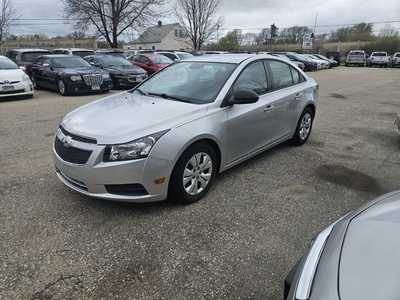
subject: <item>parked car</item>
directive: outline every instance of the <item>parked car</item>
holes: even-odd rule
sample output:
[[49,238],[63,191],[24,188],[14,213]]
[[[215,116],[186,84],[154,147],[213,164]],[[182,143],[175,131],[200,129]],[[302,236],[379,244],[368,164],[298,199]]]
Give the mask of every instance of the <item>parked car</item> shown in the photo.
[[400,240],[398,236],[400,209],[400,192],[394,192],[383,196],[348,214],[322,231],[314,240],[309,251],[290,272],[285,282],[284,299],[289,300],[301,299],[314,300],[326,299],[333,300],[352,300],[356,299],[369,300],[383,299],[388,300],[399,299],[398,283],[400,279],[399,266],[399,254]]
[[92,92],[108,92],[112,86],[112,82],[108,73],[100,69],[92,67],[90,64],[83,59],[77,56],[63,55],[45,55],[38,58],[32,66],[32,81],[35,88],[44,88],[56,91],[63,95]]
[[328,62],[329,62],[330,66],[330,68],[337,67],[339,64],[336,60],[328,58],[327,57],[320,54],[312,54],[316,57],[322,60],[324,60]]
[[297,61],[289,59],[286,55],[274,53],[269,53],[269,54],[280,58],[286,61],[290,62],[294,64],[302,70],[306,69],[305,68],[305,67],[304,63]]
[[178,62],[188,58],[190,58],[194,56],[190,53],[178,51],[158,51],[155,53],[163,55],[167,57],[173,61]]
[[291,61],[295,61],[303,63],[305,67],[304,71],[315,71],[320,69],[321,67],[318,63],[308,58],[303,56],[300,54],[293,52],[276,52],[276,54],[282,54],[288,57]]
[[395,120],[394,125],[394,129],[396,133],[400,135],[400,114],[397,114]]
[[110,55],[94,55],[83,58],[93,66],[104,70],[109,73],[113,83],[114,88],[124,89],[128,89],[132,88],[147,78],[147,74],[145,70],[137,66],[132,64],[124,58]]
[[48,54],[51,54],[51,52],[47,50],[43,49],[11,49],[6,52],[6,56],[16,63],[18,66],[30,76],[31,76],[31,68],[34,61],[40,56]]
[[345,64],[346,66],[350,66],[355,65],[365,67],[367,64],[367,55],[365,51],[361,50],[352,50],[348,53]]
[[135,56],[128,58],[129,61],[134,64],[142,68],[147,71],[148,74],[151,75],[156,72],[160,71],[162,69],[173,63],[173,61],[167,57],[159,54],[146,54],[142,53]]
[[192,203],[202,198],[208,191],[216,174],[226,170],[253,156],[282,142],[291,140],[295,146],[304,144],[310,135],[315,114],[318,91],[317,83],[298,68],[276,57],[255,55],[220,55],[195,57],[172,65],[159,72],[129,92],[112,96],[86,105],[68,114],[61,123],[56,135],[54,146],[54,156],[57,176],[68,187],[83,194],[99,198],[136,202],[147,202],[163,200],[168,198],[185,203]]
[[78,56],[83,58],[90,55],[94,55],[95,53],[95,51],[94,50],[78,48],[62,48],[58,49],[55,49],[51,52],[54,54],[58,54],[73,55]]
[[303,54],[301,55],[305,56],[314,61],[317,62],[318,65],[320,69],[329,69],[330,67],[330,63],[328,61],[321,59],[318,57],[312,54]]
[[341,53],[337,51],[329,51],[326,53],[326,57],[328,57],[330,59],[335,60],[338,64],[339,66],[341,62]]
[[380,51],[378,52],[372,52],[368,60],[368,65],[371,66],[377,66],[390,67],[391,63],[391,59],[387,52]]
[[22,70],[12,61],[8,58],[4,56],[0,56],[0,98],[18,96],[32,97],[34,93],[32,83],[28,75]]
[[396,52],[398,53],[394,53],[392,59],[391,58],[392,67],[396,67],[400,66],[400,52]]
[[123,50],[115,49],[98,49],[100,50],[96,50],[95,53],[97,55],[109,55],[116,56],[124,58],[126,58],[125,52]]

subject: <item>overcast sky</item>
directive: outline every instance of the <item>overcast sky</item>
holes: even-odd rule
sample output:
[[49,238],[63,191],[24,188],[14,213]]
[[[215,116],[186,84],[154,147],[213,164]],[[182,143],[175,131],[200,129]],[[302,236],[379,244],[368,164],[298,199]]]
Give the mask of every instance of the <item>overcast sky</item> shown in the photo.
[[[269,26],[273,22],[280,28],[297,25],[313,26],[316,14],[318,14],[318,25],[348,24],[360,22],[400,21],[400,0],[276,0],[222,0],[218,15],[223,16],[224,23],[223,27],[227,29],[239,28],[244,29],[256,29]],[[22,26],[15,26],[11,29],[13,33],[45,33],[51,36],[58,35],[63,35],[71,31],[71,26],[64,24],[60,21],[52,21],[48,19],[61,18],[63,15],[63,6],[61,0],[12,0],[19,13],[21,19],[41,19],[42,21],[19,20],[18,23],[31,24]],[[173,17],[166,15],[163,22],[173,21]],[[330,28],[320,27],[318,32],[328,32]],[[400,23],[394,23],[394,27],[400,30]],[[47,23],[50,25],[31,25],[34,23]],[[173,0],[167,0],[170,4]]]

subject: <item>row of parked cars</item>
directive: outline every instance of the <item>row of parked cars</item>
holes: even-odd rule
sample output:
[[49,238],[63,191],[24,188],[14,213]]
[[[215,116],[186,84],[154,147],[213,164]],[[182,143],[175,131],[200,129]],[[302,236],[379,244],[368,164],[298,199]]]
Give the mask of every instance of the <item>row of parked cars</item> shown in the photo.
[[[19,96],[33,96],[34,89],[47,89],[57,92],[62,95],[67,95],[92,92],[107,92],[111,89],[131,89],[151,75],[171,64],[193,57],[191,53],[179,51],[155,51],[151,50],[133,51],[126,51],[111,49],[96,50],[71,48],[69,49],[56,49],[51,51],[44,49],[14,49],[7,51],[6,56],[1,57],[0,97]],[[290,62],[296,65],[301,69],[307,71],[313,71],[330,68],[338,65],[337,61],[318,54],[300,54],[293,52],[263,52],[257,54],[269,54]],[[211,55],[220,53],[202,53],[202,55]]]
[[345,65],[348,66],[360,66],[364,67],[368,66],[372,67],[374,66],[389,67],[396,67],[400,66],[400,52],[396,52],[391,57],[386,51],[380,51],[372,52],[370,56],[363,50],[352,50],[347,54]]

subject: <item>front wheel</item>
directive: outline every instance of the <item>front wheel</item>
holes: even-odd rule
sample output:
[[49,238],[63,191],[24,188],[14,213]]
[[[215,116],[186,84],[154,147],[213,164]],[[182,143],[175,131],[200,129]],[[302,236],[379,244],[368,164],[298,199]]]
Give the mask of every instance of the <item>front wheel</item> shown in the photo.
[[65,83],[62,79],[59,79],[57,83],[58,91],[60,94],[60,95],[64,96],[68,95],[67,85]]
[[312,109],[310,108],[306,108],[303,112],[298,122],[295,133],[292,139],[292,141],[295,146],[300,146],[306,143],[311,133],[314,119],[314,113]]
[[169,186],[169,193],[168,198],[173,201],[185,204],[190,204],[198,201],[206,195],[216,174],[218,165],[218,160],[214,150],[208,143],[198,143],[193,145],[183,153],[176,164],[172,174]]

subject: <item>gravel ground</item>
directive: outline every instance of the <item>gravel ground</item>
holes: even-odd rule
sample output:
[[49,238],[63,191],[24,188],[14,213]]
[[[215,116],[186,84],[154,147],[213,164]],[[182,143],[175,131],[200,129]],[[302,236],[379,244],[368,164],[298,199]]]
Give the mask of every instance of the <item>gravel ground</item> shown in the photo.
[[282,299],[283,279],[290,268],[307,249],[310,239],[324,227],[340,216],[383,193],[399,189],[400,167],[400,138],[393,133],[393,122],[396,112],[400,112],[400,70],[390,69],[339,68],[310,74],[320,83],[320,100],[313,134],[308,144],[298,149],[284,144],[222,174],[205,200],[190,206],[178,206],[164,202],[150,205],[131,205],[91,199],[72,192],[58,182],[54,173],[51,152],[53,134],[63,115],[76,107],[102,96],[62,97],[40,90],[32,100],[0,101],[0,299],[7,299],[216,299]]

